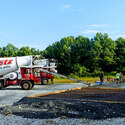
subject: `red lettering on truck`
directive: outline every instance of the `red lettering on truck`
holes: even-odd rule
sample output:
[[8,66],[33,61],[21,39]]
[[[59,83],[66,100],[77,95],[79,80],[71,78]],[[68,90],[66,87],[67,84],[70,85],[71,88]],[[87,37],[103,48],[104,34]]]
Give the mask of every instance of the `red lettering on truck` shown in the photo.
[[0,65],[3,65],[4,60],[0,60]]
[[11,60],[0,60],[0,65],[5,65],[12,64],[12,60],[13,62],[12,58]]
[[6,65],[8,60],[5,60],[4,63],[4,65]]
[[13,60],[8,60],[8,63],[6,64],[11,64]]

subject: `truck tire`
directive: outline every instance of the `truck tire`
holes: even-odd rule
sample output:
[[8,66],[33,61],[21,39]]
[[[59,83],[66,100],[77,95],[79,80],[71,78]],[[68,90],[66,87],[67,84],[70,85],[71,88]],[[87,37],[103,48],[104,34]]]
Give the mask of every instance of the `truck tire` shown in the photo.
[[23,81],[21,85],[22,89],[24,90],[28,90],[32,88],[32,83],[29,81]]
[[0,80],[0,89],[4,88],[3,87],[3,82],[4,81]]
[[41,82],[43,85],[47,85],[48,83],[48,78],[43,78],[42,77]]
[[34,85],[33,83],[31,89],[35,86]]
[[31,90],[34,86],[34,83],[32,81],[31,84]]

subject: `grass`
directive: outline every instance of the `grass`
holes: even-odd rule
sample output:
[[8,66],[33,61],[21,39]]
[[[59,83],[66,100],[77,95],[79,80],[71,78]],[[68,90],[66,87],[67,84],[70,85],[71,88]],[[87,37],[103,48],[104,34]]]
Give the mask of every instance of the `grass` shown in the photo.
[[54,78],[54,83],[76,83],[76,82],[68,79],[62,78],[63,79],[58,78],[60,79],[57,78],[55,80]]
[[[91,83],[97,83],[95,82],[100,81],[99,77],[81,77],[80,78],[76,78],[76,79],[80,80]],[[54,83],[78,83],[69,79],[63,78],[54,78]],[[112,76],[105,76],[104,78],[104,82],[110,81],[114,79],[116,77]]]
[[[79,77],[81,78],[76,78],[76,79],[88,82],[93,83],[97,82],[98,80],[99,82],[99,77]],[[55,78],[54,81],[54,83],[78,83],[69,79],[63,78]]]
[[95,82],[99,81],[99,77],[83,77],[78,79],[80,79],[80,80],[92,83],[97,83]]

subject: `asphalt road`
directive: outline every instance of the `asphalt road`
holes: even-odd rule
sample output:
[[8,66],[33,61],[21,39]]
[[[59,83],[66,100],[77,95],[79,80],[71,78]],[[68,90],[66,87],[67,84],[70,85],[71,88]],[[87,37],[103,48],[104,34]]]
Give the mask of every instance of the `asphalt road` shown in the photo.
[[66,84],[59,84],[43,85],[35,85],[33,89],[29,90],[22,90],[20,86],[10,86],[2,90],[0,90],[0,107],[2,106],[11,105],[16,102],[23,98],[23,97],[35,95],[40,94],[52,92],[57,91],[69,89],[80,87],[86,86],[84,84],[80,83],[72,83],[68,84],[64,83]]

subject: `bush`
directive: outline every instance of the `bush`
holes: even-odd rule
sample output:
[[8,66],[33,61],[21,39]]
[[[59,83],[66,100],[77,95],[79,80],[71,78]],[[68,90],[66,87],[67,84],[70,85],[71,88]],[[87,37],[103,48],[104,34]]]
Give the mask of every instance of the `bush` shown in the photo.
[[118,71],[113,71],[109,74],[112,76],[115,76],[117,72]]
[[77,76],[82,77],[90,75],[89,71],[90,70],[86,68],[86,67],[79,64],[74,64],[72,68],[73,72],[73,73],[69,75],[72,75],[73,74]]
[[78,76],[72,73],[70,73],[69,77],[74,78],[78,78]]
[[97,76],[99,76],[100,72],[99,70],[94,70],[91,75],[94,77]]
[[125,68],[124,66],[121,70],[122,73],[125,74]]

